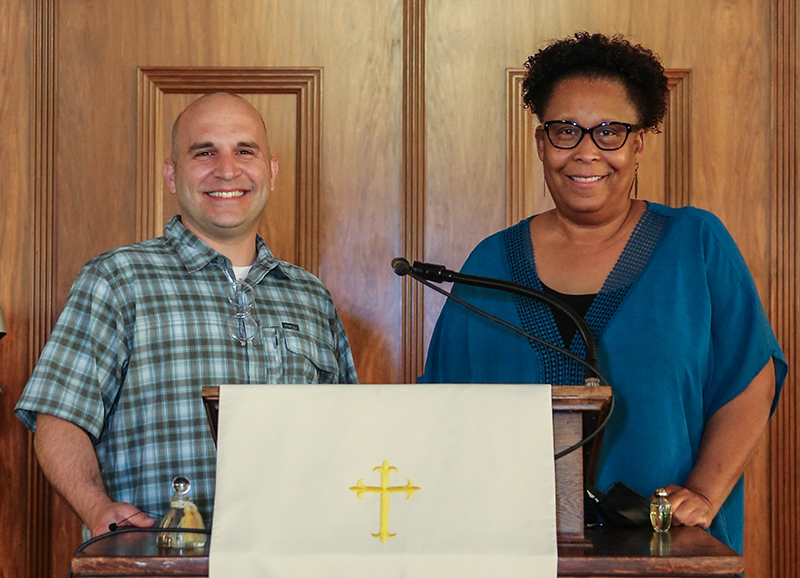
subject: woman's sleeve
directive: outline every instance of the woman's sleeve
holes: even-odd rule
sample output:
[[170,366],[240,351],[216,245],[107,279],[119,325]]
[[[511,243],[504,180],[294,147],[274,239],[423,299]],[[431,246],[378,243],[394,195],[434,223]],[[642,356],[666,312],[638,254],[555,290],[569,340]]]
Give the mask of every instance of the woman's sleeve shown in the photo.
[[717,218],[712,216],[708,222],[708,228],[704,238],[704,246],[711,305],[711,359],[712,367],[705,392],[704,411],[706,420],[745,389],[770,360],[774,360],[776,380],[772,409],[774,411],[787,370],[787,364],[767,317],[752,277],[741,253],[725,227]]

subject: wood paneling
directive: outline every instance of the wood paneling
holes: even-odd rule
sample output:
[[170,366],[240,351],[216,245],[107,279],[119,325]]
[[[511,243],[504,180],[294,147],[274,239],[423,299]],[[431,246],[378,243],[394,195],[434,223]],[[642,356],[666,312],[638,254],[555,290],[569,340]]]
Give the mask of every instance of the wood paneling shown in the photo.
[[[34,35],[40,35],[48,26],[35,27],[34,15],[47,10],[47,2],[1,2],[0,7],[0,122],[3,132],[3,141],[0,147],[0,166],[4,167],[4,193],[0,213],[0,304],[8,334],[0,340],[0,529],[0,578],[13,578],[30,575],[33,527],[29,522],[30,503],[26,499],[35,465],[29,468],[27,445],[28,434],[13,414],[13,407],[23,388],[29,369],[28,353],[35,328],[31,325],[33,252],[31,244],[34,202],[33,183],[42,173],[34,173],[31,160],[40,152],[33,138],[34,84],[32,65],[41,54],[34,54],[32,48]],[[43,126],[40,117],[34,126]],[[42,69],[37,68],[38,77],[42,76]]]
[[553,208],[552,200],[547,194],[540,163],[534,161],[537,155],[534,134],[539,121],[528,109],[524,108],[522,97],[522,82],[525,76],[526,68],[508,68],[506,72],[506,182],[505,196],[506,212],[505,226],[509,227],[530,215],[539,213]]
[[771,222],[773,233],[771,240],[770,301],[771,320],[789,363],[789,374],[771,424],[770,462],[768,484],[757,488],[766,495],[760,502],[763,513],[770,512],[771,523],[761,542],[771,554],[772,577],[800,576],[800,436],[800,397],[796,388],[800,371],[798,367],[798,300],[800,296],[797,235],[799,205],[798,198],[800,151],[797,146],[800,135],[800,111],[798,107],[798,58],[798,3],[794,0],[779,0],[773,4],[771,44],[772,56],[772,112],[770,125],[772,129],[772,161],[773,209]]
[[78,536],[76,519],[39,475],[28,436],[11,412],[79,269],[86,260],[104,250],[157,234],[176,206],[164,196],[159,171],[173,117],[197,93],[209,89],[240,90],[264,113],[282,170],[261,231],[278,254],[316,271],[332,292],[353,345],[359,376],[366,382],[412,381],[422,372],[425,347],[443,299],[391,273],[390,260],[397,255],[459,267],[478,240],[530,214],[550,208],[532,138],[535,117],[517,106],[519,74],[512,72],[547,41],[581,29],[623,33],[660,54],[671,78],[671,108],[662,135],[648,135],[640,175],[640,197],[673,205],[696,204],[720,215],[743,251],[792,368],[769,434],[747,472],[747,578],[782,578],[799,574],[800,506],[796,382],[798,273],[796,243],[798,166],[797,0],[756,0],[645,2],[568,0],[483,2],[406,0],[337,2],[186,0],[10,0],[1,4],[0,110],[5,137],[0,162],[11,169],[0,227],[0,271],[0,294],[9,334],[0,343],[0,467],[5,491],[0,494],[0,576],[61,576]]
[[[57,6],[55,0],[34,1],[32,75],[34,83],[31,116],[31,130],[33,139],[34,161],[30,167],[33,193],[32,234],[32,265],[30,323],[29,371],[31,370],[48,337],[54,321],[54,262],[55,168],[56,94]],[[29,522],[27,536],[27,559],[29,571],[33,576],[47,576],[52,572],[53,560],[63,556],[65,552],[53,548],[52,537],[54,529],[59,530],[63,527],[63,508],[54,510],[53,505],[58,503],[58,498],[54,495],[39,468],[33,453],[32,436],[28,434],[28,489],[27,496]],[[80,543],[73,536],[72,543]]]
[[[405,0],[404,4],[403,35],[403,163],[401,255],[411,261],[422,260],[424,255],[425,189],[426,184],[425,113],[425,80],[426,0]],[[406,276],[403,280],[402,361],[401,382],[414,383],[424,370],[424,292],[421,284]]]
[[666,71],[669,82],[669,104],[663,127],[665,142],[664,169],[665,181],[665,204],[675,207],[692,205],[690,192],[691,180],[691,122],[692,124],[690,69],[674,69]]
[[[279,161],[285,169],[296,168],[281,179],[279,194],[287,180],[293,185],[288,191],[289,205],[275,211],[275,192],[271,197],[270,210],[265,213],[259,226],[261,233],[276,256],[301,266],[315,274],[319,273],[319,217],[321,144],[322,68],[200,68],[179,67],[175,68],[146,68],[138,70],[139,94],[137,192],[137,240],[144,240],[161,234],[164,224],[178,208],[173,198],[170,211],[164,211],[165,199],[161,168],[170,139],[171,126],[177,114],[187,104],[183,101],[165,123],[162,102],[165,94],[193,94],[189,101],[201,94],[221,91],[237,93],[252,100],[253,95],[291,95],[294,115],[288,119],[289,135],[284,131],[270,131],[271,148],[277,151],[276,141],[290,140],[294,150],[283,148],[291,157],[279,156]],[[253,102],[264,118],[272,118],[267,107]]]

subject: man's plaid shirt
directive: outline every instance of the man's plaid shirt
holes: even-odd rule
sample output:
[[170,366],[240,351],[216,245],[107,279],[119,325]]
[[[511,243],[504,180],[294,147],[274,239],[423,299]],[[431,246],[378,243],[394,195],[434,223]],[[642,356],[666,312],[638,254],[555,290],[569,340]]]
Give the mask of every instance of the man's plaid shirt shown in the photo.
[[107,491],[112,500],[132,503],[143,511],[161,515],[169,508],[172,480],[177,474],[187,477],[192,485],[191,495],[208,525],[213,507],[216,456],[201,396],[201,386],[240,383],[356,383],[357,377],[348,341],[328,290],[316,277],[296,266],[275,259],[260,236],[257,241],[257,258],[246,280],[256,295],[253,313],[262,328],[257,338],[243,347],[228,333],[227,322],[236,310],[226,296],[233,276],[231,262],[202,242],[175,217],[166,226],[164,236],[104,253],[86,263],[72,288],[63,311],[14,412],[29,429],[35,430],[37,412],[43,412],[71,421],[87,431],[93,441]]

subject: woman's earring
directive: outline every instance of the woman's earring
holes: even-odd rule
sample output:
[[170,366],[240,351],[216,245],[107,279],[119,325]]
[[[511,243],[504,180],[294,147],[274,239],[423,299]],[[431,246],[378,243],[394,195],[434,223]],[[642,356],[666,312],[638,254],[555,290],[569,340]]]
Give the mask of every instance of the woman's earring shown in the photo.
[[545,178],[543,173],[543,198],[546,198],[546,194],[547,190]]
[[635,199],[638,199],[638,171],[639,165],[637,162],[635,170],[634,187]]

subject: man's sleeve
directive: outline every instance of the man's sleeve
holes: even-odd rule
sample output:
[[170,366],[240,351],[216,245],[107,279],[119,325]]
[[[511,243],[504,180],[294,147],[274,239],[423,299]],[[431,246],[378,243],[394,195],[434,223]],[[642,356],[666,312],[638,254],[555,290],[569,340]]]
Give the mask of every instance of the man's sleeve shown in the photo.
[[358,383],[358,379],[352,354],[347,336],[340,318],[334,308],[334,338],[337,344],[337,348],[339,373],[338,383],[350,383],[354,384]]
[[37,413],[47,413],[74,423],[86,430],[95,442],[102,432],[107,407],[111,407],[119,389],[124,370],[119,358],[122,350],[118,329],[119,320],[115,311],[113,295],[108,285],[91,265],[86,265],[71,290],[64,308],[15,409],[15,414],[31,431],[35,431]]

